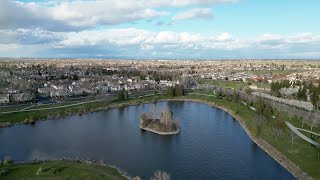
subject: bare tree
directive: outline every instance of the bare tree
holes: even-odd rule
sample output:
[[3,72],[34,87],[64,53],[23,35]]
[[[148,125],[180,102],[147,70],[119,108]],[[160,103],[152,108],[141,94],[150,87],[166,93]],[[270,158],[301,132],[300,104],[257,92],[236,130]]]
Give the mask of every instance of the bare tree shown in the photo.
[[163,109],[161,113],[160,120],[161,123],[168,125],[169,123],[169,126],[172,121],[172,114],[171,110],[167,107]]
[[258,135],[260,135],[262,125],[266,122],[266,118],[262,115],[258,115],[254,118],[254,122],[256,126],[258,131]]
[[150,114],[151,118],[155,121],[158,115],[158,111],[156,106],[154,103],[151,109]]
[[293,131],[289,130],[290,132],[291,141],[291,145],[293,148],[294,140],[298,138],[298,137]]
[[285,120],[286,117],[284,113],[279,113],[277,120],[276,118],[272,127],[272,131],[276,138],[277,141],[278,139],[278,138],[282,133],[284,128],[286,127]]
[[171,179],[170,174],[167,173],[163,171],[159,170],[157,170],[157,171],[153,173],[153,175],[150,180],[169,180]]
[[276,138],[276,142],[277,141],[279,136],[282,134],[282,129],[275,125],[273,126],[272,127],[272,131]]
[[299,109],[298,113],[301,120],[302,126],[303,128],[304,126],[304,124],[307,123],[309,118],[308,117],[308,112],[300,110]]
[[315,128],[319,123],[319,116],[317,116],[313,113],[310,112],[307,117],[307,123],[310,127],[311,132],[312,131],[314,126]]
[[290,120],[290,122],[295,115],[296,115],[294,109],[288,106],[287,106],[285,111],[286,111],[288,116]]

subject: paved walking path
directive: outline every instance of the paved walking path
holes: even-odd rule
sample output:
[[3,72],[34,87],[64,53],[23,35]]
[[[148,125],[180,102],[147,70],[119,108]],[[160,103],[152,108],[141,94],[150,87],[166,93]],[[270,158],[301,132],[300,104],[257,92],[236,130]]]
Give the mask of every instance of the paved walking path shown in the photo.
[[314,132],[299,128],[294,127],[293,125],[286,121],[286,123],[290,130],[298,136],[304,140],[310,143],[311,144],[316,145],[314,146],[320,147],[320,144],[319,143],[314,141],[303,134],[298,130],[300,130],[310,133],[314,134],[315,135],[320,136],[320,134],[314,133]]

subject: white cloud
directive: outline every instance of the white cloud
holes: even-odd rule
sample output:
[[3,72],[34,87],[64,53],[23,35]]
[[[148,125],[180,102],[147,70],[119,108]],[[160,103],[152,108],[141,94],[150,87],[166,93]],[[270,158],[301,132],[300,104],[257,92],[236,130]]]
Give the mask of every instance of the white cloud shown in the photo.
[[5,56],[11,53],[15,53],[22,56],[27,53],[27,55],[34,54],[34,55],[49,54],[56,56],[60,54],[67,55],[79,55],[79,51],[82,55],[95,56],[108,55],[113,54],[113,56],[155,56],[151,53],[154,52],[157,56],[166,55],[190,57],[201,55],[212,56],[216,56],[216,53],[223,52],[224,55],[229,54],[235,57],[243,52],[247,55],[250,55],[259,53],[279,57],[289,54],[295,57],[299,55],[305,55],[309,57],[317,55],[320,50],[320,35],[305,33],[287,36],[275,34],[265,34],[259,37],[250,39],[244,39],[233,37],[229,32],[223,32],[219,34],[208,35],[204,35],[197,33],[165,31],[155,32],[142,29],[130,28],[122,28],[119,29],[85,30],[77,32],[54,32],[38,29],[0,30],[0,55]]
[[173,16],[172,20],[182,20],[198,18],[203,19],[211,19],[213,18],[213,14],[211,9],[209,8],[196,8],[183,12],[179,13],[174,16]]
[[[31,28],[39,28],[58,31],[65,31],[87,29],[99,25],[118,24],[140,20],[152,19],[163,16],[170,14],[166,11],[156,10],[165,7],[172,7],[179,8],[184,6],[211,5],[209,4],[219,3],[234,2],[234,0],[151,0],[72,0],[46,1],[40,1],[25,3],[17,1],[7,0],[0,0],[0,29]],[[206,18],[210,17],[212,15],[209,9],[196,9],[191,12],[195,16]]]

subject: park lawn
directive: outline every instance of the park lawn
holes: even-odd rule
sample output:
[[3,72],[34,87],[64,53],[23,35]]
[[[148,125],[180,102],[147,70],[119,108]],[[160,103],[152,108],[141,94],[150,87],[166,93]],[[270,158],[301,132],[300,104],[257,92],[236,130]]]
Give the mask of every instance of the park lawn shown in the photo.
[[[37,111],[19,112],[12,113],[6,114],[0,114],[0,123],[8,122],[13,123],[19,123],[23,122],[27,119],[32,119],[36,121],[40,119],[48,119],[56,117],[62,117],[70,114],[83,113],[87,112],[91,110],[108,107],[112,105],[119,105],[119,107],[124,106],[128,103],[146,102],[155,100],[153,96],[149,96],[151,97],[136,98],[123,101],[111,100],[102,101],[96,102],[90,102],[88,103],[75,106],[58,108],[56,109],[46,109]],[[57,107],[57,104],[52,104],[52,107]],[[51,106],[50,105],[46,105],[46,108]]]
[[[0,179],[6,180],[7,179],[109,179],[113,179],[126,180],[127,178],[123,176],[116,170],[112,168],[104,166],[98,165],[89,165],[78,162],[68,161],[51,161],[49,162],[32,163],[20,164],[0,165]],[[43,172],[37,174],[37,170],[41,167]]]
[[[78,106],[66,107],[55,109],[47,109],[38,111],[24,112],[18,112],[6,114],[0,114],[0,123],[7,122],[15,123],[22,122],[26,119],[32,119],[36,120],[48,118],[53,117],[62,116],[66,115],[70,113],[75,113],[88,111],[96,108],[103,107],[107,106],[110,102],[111,101],[102,101],[100,102],[95,102],[79,105]],[[56,104],[52,104],[52,107],[56,107]]]
[[251,74],[260,75],[271,74],[276,75],[274,74],[281,75],[286,75],[296,72],[298,72],[298,70],[294,70],[290,69],[292,70],[262,70],[246,71],[240,71],[242,72],[253,73]]
[[[242,89],[249,86],[249,84],[241,81],[232,81],[218,80],[202,79],[198,81],[200,82],[198,83],[203,84],[210,84],[226,88],[241,89]],[[255,85],[259,88],[261,88],[270,89],[271,85],[270,84],[260,83],[252,83]]]
[[248,86],[248,84],[243,82],[237,81],[218,80],[206,79],[203,79],[199,80],[199,83],[202,84],[209,84],[218,86],[227,88],[242,89],[243,89],[243,88]]

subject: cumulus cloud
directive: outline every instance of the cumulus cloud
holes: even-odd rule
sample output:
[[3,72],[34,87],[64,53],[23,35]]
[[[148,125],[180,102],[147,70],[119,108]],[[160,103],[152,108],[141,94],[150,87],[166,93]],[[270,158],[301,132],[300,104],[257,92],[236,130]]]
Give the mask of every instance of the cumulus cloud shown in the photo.
[[[147,20],[170,14],[158,8],[174,7],[178,8],[186,6],[197,5],[220,3],[233,2],[235,0],[151,0],[72,0],[44,1],[26,2],[7,0],[0,0],[0,29],[33,28],[39,28],[57,31],[71,31],[87,29],[100,25],[118,24],[140,20]],[[206,18],[210,16],[210,9],[196,9],[191,12],[195,16]]]
[[213,14],[211,9],[209,8],[196,8],[183,12],[179,13],[172,17],[174,18],[171,19],[176,20],[180,20],[193,19],[197,18],[202,19],[211,19],[213,18]]
[[256,38],[248,39],[238,38],[227,32],[222,32],[217,34],[205,35],[198,33],[183,32],[163,31],[158,32],[134,28],[118,28],[116,29],[84,30],[76,32],[56,32],[40,29],[0,30],[0,56],[9,56],[18,54],[20,56],[40,56],[44,54],[55,57],[147,57],[157,57],[161,58],[166,57],[179,57],[190,58],[195,57],[199,58],[210,57],[224,57],[228,58],[251,57],[286,57],[296,57],[304,55],[308,57],[318,57],[320,50],[320,35],[308,33],[304,33],[286,36],[277,34],[265,34]]
[[31,44],[45,44],[54,42],[58,42],[64,39],[64,34],[62,33],[53,32],[39,29],[18,29],[16,30],[0,30],[0,44],[14,44],[12,43],[18,44],[22,44],[26,45]]

